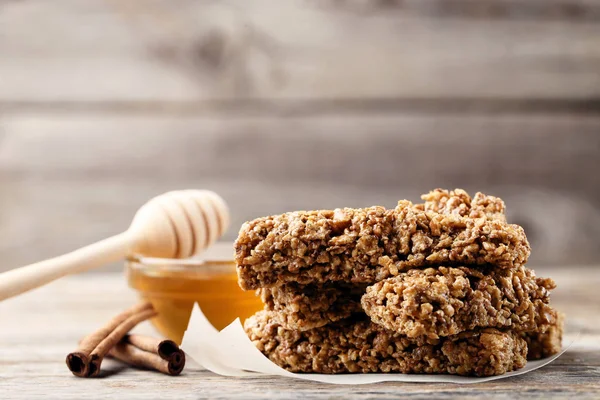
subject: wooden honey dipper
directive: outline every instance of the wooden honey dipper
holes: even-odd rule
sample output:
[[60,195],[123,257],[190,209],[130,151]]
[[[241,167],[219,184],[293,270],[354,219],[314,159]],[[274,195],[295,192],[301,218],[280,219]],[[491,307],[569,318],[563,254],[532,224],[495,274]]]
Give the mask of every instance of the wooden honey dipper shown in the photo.
[[229,212],[226,204],[220,196],[213,192],[205,190],[185,190],[165,193],[150,200],[138,210],[128,230],[122,233],[61,256],[5,272],[0,274],[0,301],[20,294],[46,284],[63,276],[88,270],[119,260],[130,254],[137,254],[148,257],[173,258],[187,258],[199,253],[215,242],[226,230],[229,224]]

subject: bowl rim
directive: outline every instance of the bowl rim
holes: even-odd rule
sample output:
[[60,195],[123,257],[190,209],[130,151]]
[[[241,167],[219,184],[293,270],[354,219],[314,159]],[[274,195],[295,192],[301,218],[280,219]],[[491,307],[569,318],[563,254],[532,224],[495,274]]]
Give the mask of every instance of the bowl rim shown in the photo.
[[210,265],[228,265],[235,264],[233,257],[231,259],[201,258],[190,258],[182,259],[166,258],[146,257],[134,254],[126,257],[125,260],[128,263],[133,263],[153,267],[153,266],[160,267],[178,266],[191,267],[204,267]]

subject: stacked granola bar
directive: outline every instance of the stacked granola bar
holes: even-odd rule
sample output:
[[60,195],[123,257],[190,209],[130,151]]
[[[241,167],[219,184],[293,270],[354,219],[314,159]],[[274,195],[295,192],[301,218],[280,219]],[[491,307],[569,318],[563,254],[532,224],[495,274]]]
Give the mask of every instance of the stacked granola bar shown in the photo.
[[536,277],[534,271],[525,267],[530,250],[523,228],[506,222],[504,202],[499,198],[478,193],[472,198],[463,190],[448,191],[437,189],[424,196],[422,205],[401,200],[393,210],[380,207],[294,212],[257,219],[243,224],[235,245],[239,285],[246,290],[257,290],[265,305],[264,309],[244,322],[247,334],[260,350],[278,365],[295,372],[338,373],[392,372],[413,373],[444,373],[481,376],[497,375],[523,367],[528,359],[542,358],[558,352],[561,346],[563,318],[549,304],[549,294],[556,284],[550,279]]

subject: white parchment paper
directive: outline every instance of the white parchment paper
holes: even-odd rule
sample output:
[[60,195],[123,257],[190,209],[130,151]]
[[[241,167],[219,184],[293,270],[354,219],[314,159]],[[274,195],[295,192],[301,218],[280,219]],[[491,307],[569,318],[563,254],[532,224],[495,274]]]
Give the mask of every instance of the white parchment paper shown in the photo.
[[239,318],[234,321],[220,332],[215,329],[206,318],[196,303],[192,312],[190,321],[181,346],[188,356],[206,369],[221,375],[234,377],[268,375],[275,375],[333,384],[364,384],[388,381],[405,382],[425,382],[432,383],[436,382],[457,383],[478,383],[521,375],[542,367],[553,361],[561,355],[572,345],[573,341],[567,344],[559,354],[542,360],[529,361],[523,369],[498,376],[484,377],[470,377],[436,374],[423,375],[394,373],[390,374],[344,374],[338,375],[294,373],[285,370],[273,363],[255,347],[245,333]]

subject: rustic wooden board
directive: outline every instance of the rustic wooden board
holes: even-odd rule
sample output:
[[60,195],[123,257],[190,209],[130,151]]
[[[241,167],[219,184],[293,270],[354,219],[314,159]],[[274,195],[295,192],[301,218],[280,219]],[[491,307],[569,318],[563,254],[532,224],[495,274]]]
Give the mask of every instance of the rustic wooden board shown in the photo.
[[600,170],[600,118],[538,115],[480,116],[400,114],[377,116],[326,115],[319,117],[267,118],[263,117],[197,118],[94,115],[43,115],[0,117],[0,238],[0,270],[57,255],[126,229],[138,207],[151,197],[165,191],[189,187],[214,189],[231,205],[233,220],[227,239],[233,240],[241,223],[255,217],[299,209],[371,206],[377,204],[393,207],[398,199],[407,198],[417,202],[420,194],[436,187],[462,187],[473,192],[478,190],[500,196],[507,201],[510,221],[524,225],[533,246],[532,264],[542,265],[568,262],[595,263],[600,255],[596,240],[600,233],[600,178],[594,171]]
[[[0,389],[6,399],[58,398],[65,399],[108,399],[118,397],[132,399],[162,398],[166,399],[229,398],[253,399],[258,398],[387,398],[400,396],[417,399],[434,397],[447,399],[516,398],[522,399],[569,398],[594,399],[600,396],[600,293],[597,288],[600,284],[600,268],[584,269],[564,265],[559,269],[538,270],[538,275],[552,276],[559,284],[553,296],[553,304],[567,313],[570,332],[582,331],[582,335],[571,349],[551,365],[523,376],[476,385],[387,383],[359,386],[333,386],[316,383],[268,377],[240,379],[224,378],[189,365],[182,376],[174,378],[155,373],[127,369],[115,362],[105,364],[110,375],[100,379],[81,379],[73,377],[64,364],[64,356],[74,349],[79,338],[86,334],[135,301],[135,294],[126,288],[125,279],[119,274],[84,275],[65,278],[39,290],[0,303]],[[135,328],[140,332],[153,334],[152,328],[148,324]]]
[[58,0],[51,3],[37,0],[3,2],[0,12],[0,107],[33,107],[37,106],[80,107],[87,104],[103,107],[121,101],[134,108],[137,102],[173,102],[267,99],[289,100],[384,99],[467,99],[474,105],[490,99],[561,100],[598,100],[600,93],[600,14],[598,1],[518,1],[476,2],[470,1],[336,2],[291,1],[285,2],[235,0],[227,2],[159,1]]
[[568,262],[596,264],[600,253],[596,240],[600,233],[599,151],[600,69],[600,0],[522,0],[286,1],[223,2],[111,0],[57,0],[51,4],[38,0],[0,2],[0,225],[0,271],[56,255],[123,230],[140,204],[162,191],[186,187],[210,187],[225,196],[233,210],[233,225],[226,239],[233,239],[243,220],[294,209],[381,204],[392,207],[398,198],[418,199],[419,194],[437,186],[486,191],[506,198],[511,220],[524,225],[534,248],[532,263],[540,265]]

